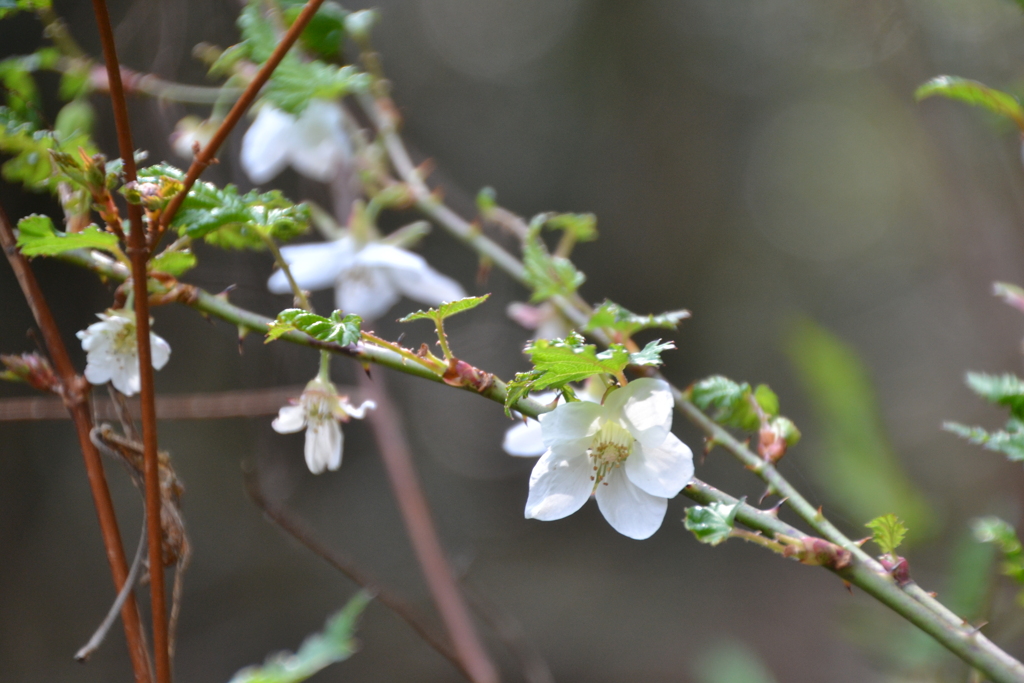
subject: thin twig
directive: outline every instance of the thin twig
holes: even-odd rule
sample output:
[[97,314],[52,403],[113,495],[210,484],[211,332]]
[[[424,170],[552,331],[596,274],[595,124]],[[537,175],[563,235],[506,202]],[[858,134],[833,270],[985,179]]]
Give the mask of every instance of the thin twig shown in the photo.
[[[147,293],[147,265],[149,253],[146,242],[141,205],[128,202],[129,227],[128,250],[131,260],[137,340],[137,354],[140,372],[140,394],[146,500],[146,518],[148,532],[151,610],[156,682],[172,683],[166,593],[162,552],[161,501],[159,480],[158,445],[150,333],[149,304]],[[110,95],[126,183],[137,180],[130,124],[113,33],[105,0],[92,0],[110,84]]]
[[458,669],[467,679],[471,677],[448,643],[434,634],[432,630],[410,605],[360,568],[351,560],[343,555],[324,546],[309,529],[283,505],[269,500],[264,492],[259,471],[248,469],[245,473],[246,488],[251,499],[275,525],[355,583],[375,595],[378,601],[393,612],[411,628],[431,647]]
[[117,617],[126,601],[137,583],[144,557],[146,546],[146,527],[145,520],[143,520],[139,541],[127,580],[121,589],[106,616],[88,642],[73,656],[77,662],[84,663],[98,649],[104,640],[113,622]]
[[[260,389],[223,391],[156,396],[157,419],[162,420],[198,420],[261,416],[277,414],[280,408],[302,393],[304,385]],[[70,418],[60,398],[34,397],[0,399],[0,422],[32,420],[60,420]],[[95,419],[102,420],[121,419],[111,399],[93,397],[92,405]],[[338,386],[339,392],[357,401],[360,391],[355,387]],[[135,414],[138,410],[138,399],[128,399],[127,404]]]
[[361,373],[360,383],[367,398],[375,401],[377,408],[369,413],[368,419],[409,537],[430,592],[452,639],[457,654],[474,683],[498,683],[498,672],[479,639],[436,532],[428,505],[413,464],[411,454],[402,432],[399,418],[384,389],[380,377],[375,383]]
[[220,147],[252,103],[288,51],[296,41],[307,24],[313,17],[323,0],[310,0],[304,8],[275,49],[231,109],[207,144],[195,158],[189,168],[181,190],[169,203],[160,219],[159,227],[155,234],[156,241],[173,219],[189,191],[203,171],[211,164]]
[[[129,573],[116,516],[99,453],[89,438],[92,423],[88,405],[88,384],[76,374],[58,329],[33,273],[26,260],[17,249],[12,227],[5,212],[0,206],[0,243],[10,263],[28,304],[42,333],[45,346],[62,385],[63,401],[74,422],[100,526],[106,552],[116,590],[120,591],[124,585]],[[121,613],[136,683],[148,683],[152,680],[149,659],[137,604],[132,596],[128,598]]]

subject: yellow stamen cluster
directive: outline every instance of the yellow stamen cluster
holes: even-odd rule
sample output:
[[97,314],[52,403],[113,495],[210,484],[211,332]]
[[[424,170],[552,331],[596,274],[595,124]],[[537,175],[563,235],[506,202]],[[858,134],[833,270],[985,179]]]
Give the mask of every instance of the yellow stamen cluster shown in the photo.
[[594,436],[587,452],[592,461],[594,473],[591,478],[594,482],[595,489],[603,480],[610,470],[621,465],[632,452],[635,440],[630,432],[618,422],[610,420],[605,422]]

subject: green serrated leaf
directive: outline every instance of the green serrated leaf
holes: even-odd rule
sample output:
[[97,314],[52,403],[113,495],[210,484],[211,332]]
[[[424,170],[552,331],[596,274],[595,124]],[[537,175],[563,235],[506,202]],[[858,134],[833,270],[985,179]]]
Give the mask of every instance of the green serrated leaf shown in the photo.
[[91,104],[86,99],[77,99],[68,103],[59,111],[54,124],[54,132],[64,140],[80,134],[91,135],[95,119],[95,112]]
[[197,260],[195,255],[189,251],[176,251],[164,253],[152,259],[149,264],[149,268],[151,272],[163,272],[178,277],[197,265]]
[[540,226],[531,227],[523,246],[524,277],[527,285],[534,290],[530,300],[535,303],[560,295],[565,296],[573,294],[585,281],[585,277],[568,259],[550,255],[539,235]]
[[[195,239],[203,239],[213,245],[228,249],[266,249],[262,235],[267,235],[277,241],[287,241],[303,233],[308,229],[310,219],[309,208],[304,204],[294,205],[277,190],[261,193],[254,190],[241,195],[233,184],[220,189],[211,183],[199,181],[193,187],[170,225],[182,235]],[[185,173],[173,166],[162,164],[141,169],[138,173],[140,182],[163,183],[165,179],[182,180]]]
[[347,346],[359,342],[362,319],[354,314],[342,315],[341,311],[334,311],[329,319],[304,310],[292,308],[280,312],[268,331],[266,343],[276,339],[288,331],[297,330],[321,341],[332,342]]
[[18,224],[17,244],[22,254],[28,257],[43,256],[50,256],[81,248],[92,248],[110,250],[116,247],[118,242],[117,237],[100,229],[93,224],[80,233],[68,233],[56,231],[49,216],[34,214],[21,219]]
[[370,594],[362,590],[340,611],[328,619],[322,632],[307,637],[296,653],[282,652],[269,656],[262,666],[246,667],[235,674],[229,683],[300,683],[331,664],[343,661],[356,652],[357,645],[354,639],[354,633],[360,616],[371,599]]
[[940,96],[960,101],[987,109],[995,114],[1009,118],[1024,132],[1024,109],[1015,97],[1009,94],[989,87],[979,82],[952,76],[943,75],[936,77],[921,85],[915,92],[915,97],[918,101],[933,96]]
[[667,329],[676,329],[680,321],[690,317],[689,311],[684,310],[672,311],[656,315],[640,316],[609,300],[605,300],[595,311],[584,327],[584,331],[591,331],[597,329],[613,330],[621,333],[628,338],[643,330],[656,328]]
[[1019,419],[1024,419],[1024,381],[1012,374],[995,375],[968,372],[966,376],[966,383],[973,391],[990,402],[1008,407],[1012,415]]
[[662,344],[660,339],[648,343],[641,351],[630,354],[629,361],[629,365],[646,366],[658,366],[662,364],[661,353],[667,350],[671,350],[676,348],[675,343],[670,341]]
[[297,115],[303,112],[313,98],[333,100],[352,94],[367,91],[371,81],[370,76],[351,65],[340,67],[318,61],[303,62],[296,59],[285,59],[275,71],[267,85],[264,96],[269,101],[282,110]]
[[598,236],[596,225],[596,216],[590,213],[582,214],[564,213],[566,214],[558,214],[548,217],[545,226],[550,229],[562,230],[572,235],[575,240],[580,242],[596,240]]
[[[1024,585],[1024,548],[1013,526],[998,517],[992,516],[976,519],[972,525],[972,529],[975,539],[980,542],[994,544],[1000,551],[1003,561],[1000,568],[1002,574],[1009,577],[1020,585]],[[1017,595],[1017,603],[1024,606],[1024,590]]]
[[721,425],[739,428],[748,431],[757,431],[760,427],[760,418],[750,401],[753,392],[749,384],[735,382],[722,376],[712,376],[694,384],[691,390],[691,398],[695,405],[706,411],[713,408],[712,418]]
[[1024,425],[1018,420],[1012,420],[1008,422],[1006,431],[1000,430],[991,433],[981,427],[964,425],[953,422],[947,422],[943,423],[943,429],[959,436],[976,445],[982,445],[985,449],[1002,453],[1012,461],[1024,461]]
[[249,0],[239,15],[237,24],[243,39],[240,45],[250,59],[258,64],[262,64],[269,58],[277,44],[277,38],[273,25],[268,21],[263,12],[264,4],[259,0]]
[[398,320],[398,322],[408,322],[416,320],[425,319],[436,321],[443,320],[456,314],[475,308],[484,302],[489,298],[490,294],[486,294],[478,297],[468,297],[449,302],[442,303],[438,308],[434,309],[421,310],[410,314]]
[[704,506],[692,506],[687,508],[684,523],[685,528],[693,533],[699,542],[714,546],[723,542],[729,538],[734,526],[736,515],[743,500],[731,505],[717,502]]
[[9,181],[22,183],[30,190],[47,190],[55,194],[61,182],[67,181],[77,188],[79,184],[56,168],[50,156],[52,151],[72,153],[77,157],[79,148],[83,148],[88,156],[96,152],[95,146],[87,135],[81,134],[68,137],[58,136],[51,131],[40,129],[38,123],[8,107],[0,107],[0,151],[13,157],[3,164],[3,177]]
[[894,514],[890,513],[876,518],[864,525],[873,531],[873,540],[885,554],[894,553],[906,536],[907,528]]
[[572,382],[578,382],[595,375],[606,374],[618,375],[629,363],[630,354],[622,345],[614,344],[598,354],[596,345],[586,344],[584,338],[574,333],[564,340],[535,340],[529,343],[524,350],[534,364],[534,371],[537,373],[530,386],[531,391],[553,387],[558,388]]
[[529,395],[532,385],[541,374],[535,370],[523,373],[517,373],[514,379],[507,384],[506,388],[505,411],[506,416],[512,417],[511,412],[514,405],[521,399]]

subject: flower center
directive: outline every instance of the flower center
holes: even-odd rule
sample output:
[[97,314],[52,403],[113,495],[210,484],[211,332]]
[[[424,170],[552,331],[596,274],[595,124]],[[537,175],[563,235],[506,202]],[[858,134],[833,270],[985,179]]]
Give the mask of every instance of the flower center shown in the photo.
[[136,333],[136,326],[131,322],[125,322],[114,334],[112,340],[112,346],[115,353],[121,356],[134,356],[137,354]]
[[594,473],[593,477],[595,489],[602,481],[610,470],[621,465],[632,452],[635,440],[631,433],[618,422],[609,420],[605,422],[594,436],[587,453],[592,459]]

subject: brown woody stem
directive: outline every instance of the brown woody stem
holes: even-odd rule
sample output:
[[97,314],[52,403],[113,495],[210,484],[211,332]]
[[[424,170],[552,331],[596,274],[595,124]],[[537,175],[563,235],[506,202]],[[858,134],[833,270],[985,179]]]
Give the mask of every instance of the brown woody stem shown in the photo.
[[[128,236],[128,250],[132,266],[132,277],[136,291],[134,298],[140,383],[140,393],[144,464],[146,515],[155,670],[157,683],[171,683],[171,672],[167,608],[162,546],[161,505],[157,450],[158,446],[154,383],[150,342],[149,302],[146,294],[148,251],[143,224],[142,207],[138,204],[128,203],[129,229]],[[113,33],[105,0],[92,0],[110,84],[110,95],[126,182],[134,182],[137,178],[130,124]]]
[[[74,422],[81,449],[106,551],[116,590],[120,592],[126,581],[129,573],[116,516],[99,453],[89,436],[93,425],[88,407],[88,384],[76,374],[59,331],[27,260],[18,252],[12,227],[4,211],[0,206],[0,243],[14,272],[43,337],[44,343],[61,383],[64,403]],[[121,611],[128,648],[136,683],[148,683],[152,680],[140,615],[134,596],[129,596]]]

